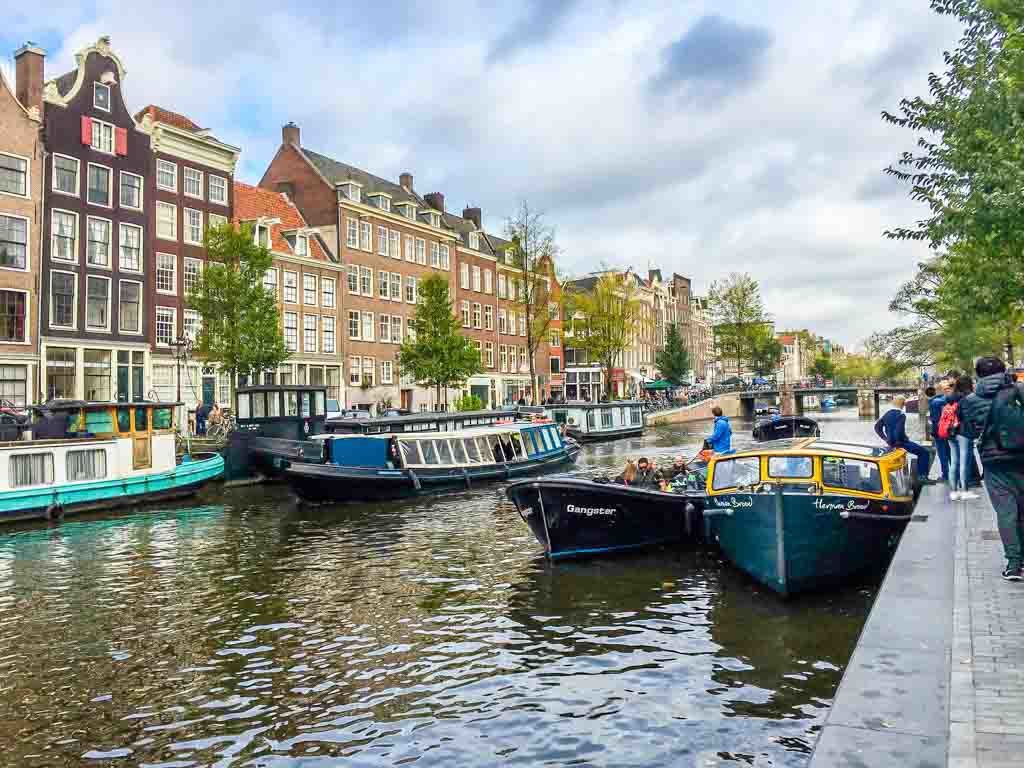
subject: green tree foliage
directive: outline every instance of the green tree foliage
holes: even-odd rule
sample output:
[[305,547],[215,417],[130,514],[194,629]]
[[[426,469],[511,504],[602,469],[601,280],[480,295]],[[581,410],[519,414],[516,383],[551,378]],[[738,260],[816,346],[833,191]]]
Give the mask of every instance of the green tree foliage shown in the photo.
[[405,338],[398,352],[398,361],[401,371],[411,375],[422,386],[435,387],[439,402],[444,389],[447,403],[447,388],[463,384],[466,379],[482,370],[479,354],[473,342],[462,334],[460,322],[454,314],[447,281],[435,273],[419,282],[417,303],[414,318],[409,322],[413,334]]
[[194,288],[187,297],[187,306],[199,313],[201,325],[195,347],[196,357],[215,364],[230,376],[232,405],[235,399],[236,378],[239,374],[255,375],[264,370],[274,370],[289,357],[281,330],[276,297],[264,287],[264,275],[272,264],[272,256],[267,248],[255,244],[251,228],[247,226],[238,231],[229,224],[208,228],[205,241],[208,259],[206,266],[199,274]]
[[835,367],[830,355],[823,353],[816,357],[809,369],[809,373],[813,376],[818,376],[825,379],[835,379]]
[[928,206],[928,215],[910,226],[897,228],[886,233],[890,238],[925,242],[944,255],[939,267],[942,277],[934,292],[944,311],[953,316],[985,318],[985,322],[1001,329],[1009,346],[1024,302],[1024,34],[1024,5],[1018,0],[931,0],[934,12],[959,19],[965,29],[955,49],[945,53],[945,71],[930,75],[928,96],[901,100],[897,114],[883,112],[884,120],[915,133],[917,150],[905,153],[886,172],[909,185],[911,198]]
[[758,283],[749,274],[732,273],[726,278],[711,284],[708,294],[710,314],[714,328],[716,345],[722,358],[735,362],[737,375],[741,371],[743,363],[751,360],[754,342],[758,338],[759,328],[763,327],[767,319]]
[[572,320],[573,346],[584,350],[589,360],[598,363],[603,368],[606,394],[610,397],[612,390],[612,372],[624,351],[632,341],[637,324],[641,322],[641,302],[638,297],[638,290],[634,277],[628,273],[605,271],[591,290],[586,292],[573,292],[567,296],[567,302]]
[[484,406],[483,402],[479,396],[471,394],[466,394],[455,401],[454,405],[455,411],[471,411],[482,410]]
[[681,385],[690,373],[692,365],[690,355],[677,323],[671,323],[666,336],[664,348],[657,353],[656,360],[656,365],[661,377],[677,386]]
[[752,327],[749,333],[749,361],[754,371],[763,376],[773,374],[777,370],[782,358],[783,350],[781,344],[772,332],[770,326],[763,324]]

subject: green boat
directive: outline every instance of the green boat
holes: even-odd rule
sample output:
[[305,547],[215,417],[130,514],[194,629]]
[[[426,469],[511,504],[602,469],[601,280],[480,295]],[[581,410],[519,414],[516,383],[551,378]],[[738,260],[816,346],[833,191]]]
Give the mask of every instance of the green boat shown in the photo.
[[913,459],[903,450],[802,438],[763,443],[753,449],[713,458],[709,464],[704,511],[706,534],[729,561],[763,585],[783,595],[834,587],[885,568],[914,509]]

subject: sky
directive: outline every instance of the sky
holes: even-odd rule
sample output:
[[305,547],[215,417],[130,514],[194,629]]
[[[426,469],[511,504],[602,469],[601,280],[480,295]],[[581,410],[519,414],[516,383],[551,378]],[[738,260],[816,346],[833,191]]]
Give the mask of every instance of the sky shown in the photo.
[[956,24],[930,12],[927,0],[744,2],[737,0],[658,2],[618,0],[480,0],[354,3],[179,0],[173,3],[43,1],[37,6],[0,0],[0,50],[7,56],[29,39],[47,49],[47,78],[74,68],[74,52],[107,34],[127,69],[124,91],[133,112],[152,102],[182,113],[243,150],[237,178],[257,183],[280,143],[280,125],[291,120],[301,126],[302,145],[392,180],[409,170],[419,193],[443,191],[449,211],[479,205],[486,229],[498,233],[522,199],[541,210],[558,235],[561,271],[573,277],[606,265],[690,276],[698,295],[732,270],[755,277],[778,328],[805,328],[853,347],[869,334],[900,323],[886,308],[891,296],[927,254],[919,245],[887,241],[884,230],[920,219],[925,213],[881,170],[913,145],[913,135],[882,122],[882,109],[896,110],[900,98],[925,94],[927,78],[959,36]]

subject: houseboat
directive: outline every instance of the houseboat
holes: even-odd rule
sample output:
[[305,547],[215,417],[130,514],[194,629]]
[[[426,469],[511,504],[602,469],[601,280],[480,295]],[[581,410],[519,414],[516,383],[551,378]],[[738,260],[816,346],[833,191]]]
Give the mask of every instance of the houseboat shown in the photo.
[[223,473],[224,461],[219,454],[175,455],[175,414],[178,403],[53,401],[33,409],[33,417],[18,439],[0,443],[0,520],[8,521],[37,518],[52,519],[81,512],[159,501],[191,495]]
[[733,564],[767,587],[785,596],[841,584],[886,566],[913,511],[916,485],[912,458],[903,450],[802,438],[770,442],[730,455],[712,457],[708,467],[704,505],[705,534]]
[[492,421],[490,412],[467,412],[460,414],[426,414],[379,419],[359,420],[359,430],[354,427],[345,434],[326,434],[317,436],[314,441],[323,443],[323,462],[292,462],[283,475],[301,499],[313,502],[332,502],[397,498],[470,487],[479,483],[506,480],[559,469],[575,460],[580,448],[575,441],[564,439],[557,425],[552,422],[515,421],[508,412],[502,412],[503,418]]
[[581,402],[550,406],[548,408],[551,419],[558,424],[564,424],[568,435],[581,442],[595,442],[643,435],[646,424],[646,417],[642,401],[613,401],[604,403],[593,403]]
[[767,419],[759,420],[755,425],[752,432],[754,439],[760,442],[771,441],[788,438],[807,437],[820,437],[820,428],[816,420],[803,416],[774,416]]

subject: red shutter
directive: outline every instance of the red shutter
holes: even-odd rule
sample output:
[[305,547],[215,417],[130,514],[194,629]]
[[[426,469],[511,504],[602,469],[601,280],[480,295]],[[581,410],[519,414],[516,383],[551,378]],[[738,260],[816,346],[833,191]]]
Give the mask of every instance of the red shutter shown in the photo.
[[123,128],[115,128],[115,154],[121,156],[127,155],[127,129]]
[[91,145],[92,141],[92,122],[90,118],[86,116],[81,116],[81,140],[84,145]]

